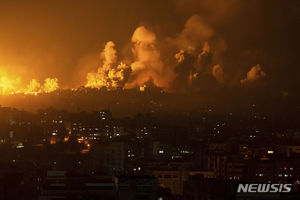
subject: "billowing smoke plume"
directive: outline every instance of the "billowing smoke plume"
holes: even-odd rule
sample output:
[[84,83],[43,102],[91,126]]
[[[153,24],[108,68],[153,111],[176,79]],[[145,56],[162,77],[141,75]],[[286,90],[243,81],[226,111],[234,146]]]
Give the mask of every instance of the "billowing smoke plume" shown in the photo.
[[170,40],[177,45],[178,48],[186,51],[189,53],[194,52],[199,46],[203,46],[204,42],[207,41],[215,35],[214,30],[204,23],[203,19],[198,15],[194,15],[189,18],[185,24],[184,28],[177,38],[170,39]]
[[258,64],[254,66],[253,66],[247,74],[247,77],[244,79],[240,80],[240,81],[242,84],[245,83],[257,80],[261,78],[266,76],[266,73],[264,72],[259,64]]
[[[198,15],[194,15],[188,19],[183,29],[177,37],[173,38],[168,38],[169,43],[179,49],[175,55],[175,59],[177,60],[177,64],[174,68],[177,75],[175,79],[172,83],[173,90],[178,91],[184,91],[192,89],[196,89],[203,86],[207,81],[213,81],[212,76],[219,82],[224,82],[224,71],[222,67],[217,63],[221,62],[220,58],[220,54],[225,50],[225,45],[223,40],[217,37],[214,30],[206,24],[202,18]],[[217,65],[218,67],[213,67]]]
[[[224,83],[224,71],[222,66],[218,65],[219,61],[217,57],[225,48],[220,48],[223,41],[216,37],[214,30],[205,24],[204,20],[198,15],[192,15],[187,21],[182,31],[175,38],[166,38],[162,41],[159,41],[154,33],[144,26],[137,27],[131,38],[133,60],[126,63],[132,63],[128,66],[122,63],[117,66],[117,53],[113,42],[107,42],[101,56],[103,64],[96,72],[88,73],[86,87],[98,88],[105,87],[108,89],[125,88],[134,88],[143,87],[149,84],[171,91],[180,91],[184,92],[188,90],[202,86],[206,80]],[[166,58],[161,57],[161,50],[157,45],[161,42],[166,44],[162,50]],[[174,52],[173,57],[168,54]]]
[[[211,48],[208,42],[204,41],[202,47],[195,48],[192,52],[181,50],[175,54],[175,59],[176,57],[178,63],[175,67],[175,71],[177,75],[175,79],[172,83],[172,90],[183,92],[190,90],[197,90],[197,88],[203,86],[204,82],[213,81],[212,77],[215,77],[218,82],[224,82],[224,71],[222,67],[213,63],[213,53],[211,52]],[[213,67],[217,65],[219,67]]]
[[[143,26],[137,27],[131,38],[133,60],[125,58],[127,65],[123,63],[118,64],[117,52],[115,48],[115,44],[111,41],[107,42],[103,51],[101,54],[102,66],[98,68],[97,72],[88,73],[86,87],[98,88],[105,87],[109,90],[119,88],[134,88],[143,87],[148,84],[171,91],[184,92],[191,90],[203,90],[204,87],[209,90],[208,85],[215,85],[216,82],[225,83],[227,80],[226,68],[223,63],[221,54],[225,51],[227,46],[224,40],[216,35],[215,31],[205,23],[205,21],[198,15],[194,15],[187,20],[183,29],[179,34],[172,38],[166,38],[158,40],[154,32]],[[247,77],[239,82],[242,83],[265,76],[265,72],[261,69],[260,65],[256,65],[247,73]],[[160,49],[158,43],[164,43],[164,48]]]
[[115,44],[111,41],[110,41],[106,43],[103,53],[101,56],[104,56],[104,63],[103,68],[111,68],[109,67],[117,61],[117,55],[116,55],[117,53],[115,49]]
[[[174,44],[178,52],[174,57],[177,61],[177,65],[172,64],[172,62],[167,62],[161,57],[161,53],[158,47],[156,34],[143,26],[138,27],[134,32],[131,39],[132,45],[133,60],[128,68],[124,63],[116,67],[117,57],[114,42],[108,42],[105,47],[102,53],[103,64],[96,73],[88,73],[86,87],[91,87],[98,88],[105,87],[109,89],[122,88],[132,88],[144,86],[146,84],[150,83],[158,87],[166,89],[176,90],[179,88],[184,88],[189,85],[192,85],[193,80],[201,78],[201,73],[205,73],[211,76],[212,58],[211,48],[208,41],[214,34],[214,31],[205,24],[200,16],[194,15],[187,21],[183,30],[176,38],[167,38],[169,45],[169,49],[173,48]],[[124,77],[126,68],[130,74],[126,80]]]
[[125,86],[126,88],[130,88],[138,86],[142,86],[149,81],[152,81],[154,85],[160,87],[165,88],[169,87],[169,83],[175,76],[172,69],[164,64],[160,57],[160,53],[156,45],[156,35],[152,32],[143,26],[139,26],[134,32],[131,40],[135,46],[132,49],[132,51],[136,60],[131,64],[132,73],[129,79],[129,81]]
[[196,63],[195,66],[198,71],[210,71],[209,68],[212,64],[212,58],[213,54],[212,54],[210,49],[211,49],[209,44],[207,43],[209,42],[204,42],[204,44],[202,48],[202,50],[197,57]]
[[216,65],[214,65],[212,70],[212,74],[218,82],[223,83],[224,81],[224,71],[222,67],[218,64]]
[[99,88],[105,87],[108,89],[115,89],[119,87],[121,87],[121,83],[124,81],[126,72],[130,68],[122,62],[118,65],[116,65],[117,59],[117,52],[115,49],[115,45],[112,41],[108,41],[110,42],[107,42],[103,51],[101,54],[101,58],[103,59],[103,66],[98,68],[97,72],[93,73],[88,73],[87,78],[87,82],[86,87]]

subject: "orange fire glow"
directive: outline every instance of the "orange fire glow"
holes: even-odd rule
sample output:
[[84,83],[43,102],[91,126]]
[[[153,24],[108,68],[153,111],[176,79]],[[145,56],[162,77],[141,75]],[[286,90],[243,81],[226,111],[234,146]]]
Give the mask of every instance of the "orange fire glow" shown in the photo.
[[97,72],[92,73],[88,73],[87,78],[87,82],[86,87],[97,88],[105,87],[109,90],[111,89],[115,89],[120,86],[120,82],[124,81],[125,71],[130,67],[128,66],[122,62],[119,64],[117,64],[117,53],[115,49],[115,45],[112,41],[108,41],[110,42],[107,42],[104,49],[101,53],[101,57],[103,58],[103,64],[102,66],[98,68]]
[[32,79],[28,85],[22,83],[20,77],[18,77],[14,79],[8,77],[0,74],[0,95],[10,95],[17,94],[36,95],[40,93],[49,93],[54,91],[58,89],[59,88],[58,83],[58,79],[56,78],[46,78],[44,82],[44,84],[42,84],[35,79]]

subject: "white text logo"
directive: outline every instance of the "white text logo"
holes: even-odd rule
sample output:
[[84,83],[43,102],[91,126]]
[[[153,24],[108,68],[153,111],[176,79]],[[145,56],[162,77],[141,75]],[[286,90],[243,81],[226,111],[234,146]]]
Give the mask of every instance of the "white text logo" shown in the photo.
[[285,193],[290,192],[292,187],[292,184],[239,184],[238,187],[237,192],[239,193],[243,192],[254,193],[268,193],[266,192],[277,193],[277,192],[282,193],[280,192]]

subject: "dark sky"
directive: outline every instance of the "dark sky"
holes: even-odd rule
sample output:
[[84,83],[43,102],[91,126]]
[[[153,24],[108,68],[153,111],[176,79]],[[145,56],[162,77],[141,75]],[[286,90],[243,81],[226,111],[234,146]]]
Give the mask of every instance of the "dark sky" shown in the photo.
[[[226,73],[228,85],[240,84],[239,80],[245,78],[251,67],[259,64],[265,73],[265,79],[274,90],[283,91],[295,91],[300,82],[299,78],[300,70],[298,62],[300,7],[300,1],[294,0],[251,0],[247,1],[241,0],[212,0],[208,1],[200,0],[113,0],[107,1],[71,0],[17,1],[0,1],[0,69],[7,72],[11,77],[20,76],[26,81],[32,78],[43,79],[47,77],[58,77],[61,86],[75,87],[85,83],[86,72],[97,71],[97,60],[106,42],[112,40],[116,45],[120,59],[132,59],[130,45],[131,37],[135,29],[140,25],[144,25],[156,34],[158,42],[162,49],[167,38],[175,38],[180,35],[187,20],[194,15],[200,16],[205,24],[215,33],[209,40],[216,41],[222,40],[226,46],[218,56],[218,60]],[[161,53],[166,60],[168,56],[161,49]],[[168,59],[173,59],[175,55],[171,54]]]

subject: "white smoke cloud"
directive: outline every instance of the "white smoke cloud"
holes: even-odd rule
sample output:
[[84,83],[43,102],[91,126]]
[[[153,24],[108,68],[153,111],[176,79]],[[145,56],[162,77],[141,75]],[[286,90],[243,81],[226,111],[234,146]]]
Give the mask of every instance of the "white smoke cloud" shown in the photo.
[[143,26],[140,26],[134,31],[131,42],[132,41],[134,45],[132,51],[136,60],[131,64],[132,73],[129,79],[129,81],[125,86],[126,88],[130,88],[139,86],[143,86],[147,81],[153,81],[153,84],[159,87],[166,88],[168,87],[170,82],[175,76],[173,70],[162,62],[160,55],[160,51],[158,49],[156,45],[156,35],[152,32]]
[[129,67],[123,63],[122,62],[118,65],[116,65],[117,61],[117,52],[115,49],[115,45],[112,41],[108,41],[110,42],[107,42],[104,49],[101,53],[101,57],[103,60],[103,64],[102,66],[98,68],[97,72],[92,73],[88,73],[87,78],[87,82],[86,87],[98,88],[105,87],[108,89],[114,89],[121,86],[121,82],[124,80],[126,71]]
[[[119,87],[126,88],[134,88],[143,86],[150,82],[158,87],[174,91],[178,88],[191,87],[198,87],[199,79],[207,80],[207,75],[211,76],[211,74],[220,82],[224,82],[224,72],[222,67],[218,65],[213,67],[214,63],[219,63],[218,59],[213,59],[220,49],[224,50],[223,45],[219,45],[221,40],[216,37],[213,29],[209,27],[199,15],[193,15],[187,21],[182,31],[175,38],[166,38],[166,43],[163,50],[164,56],[166,55],[166,59],[163,59],[158,44],[162,40],[158,41],[155,33],[144,26],[137,27],[134,32],[131,39],[132,46],[133,62],[127,59],[127,63],[131,63],[129,67],[124,64],[117,66],[117,53],[115,49],[115,44],[111,41],[106,44],[101,56],[104,64],[94,73],[88,73],[87,77],[88,82],[85,86],[98,88],[105,87],[112,89]],[[174,57],[177,61],[176,64],[169,60],[169,56],[166,52],[173,53],[177,51]],[[124,70],[130,69],[130,73],[124,81]],[[120,86],[120,81],[124,84]],[[193,84],[190,83],[193,79]]]
[[112,41],[108,41],[110,42],[107,42],[103,51],[101,54],[101,57],[104,57],[104,62],[103,67],[107,67],[110,68],[112,64],[114,64],[117,60],[117,51],[115,49],[115,45]]

